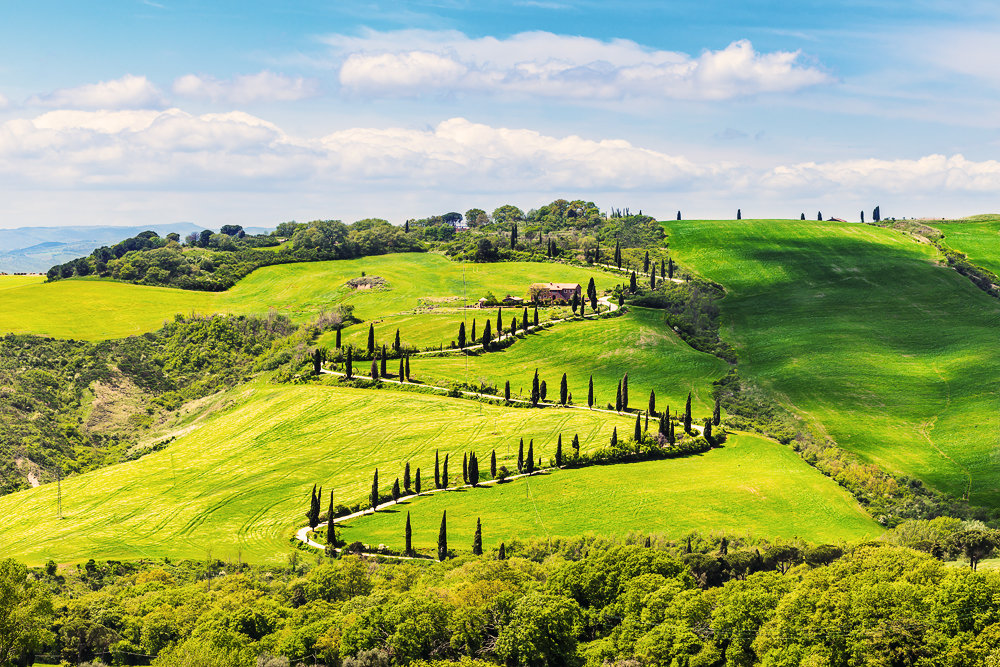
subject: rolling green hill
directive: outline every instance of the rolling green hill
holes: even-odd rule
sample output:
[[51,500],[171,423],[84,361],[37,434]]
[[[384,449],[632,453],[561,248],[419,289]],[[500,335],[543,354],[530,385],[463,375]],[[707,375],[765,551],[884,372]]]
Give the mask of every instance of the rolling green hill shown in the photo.
[[927,221],[927,224],[940,230],[946,235],[942,242],[952,249],[966,254],[970,261],[1000,275],[1000,216],[977,216],[971,219],[948,221]]
[[784,539],[798,537],[814,543],[859,540],[876,536],[883,531],[839,485],[807,466],[787,447],[752,435],[732,435],[723,448],[687,458],[564,470],[498,485],[433,494],[340,525],[342,539],[402,550],[406,512],[411,513],[413,547],[423,553],[435,553],[442,511],[448,512],[449,549],[470,553],[477,517],[483,521],[484,548],[496,547],[502,541],[592,534],[622,536],[632,533],[664,534],[675,540],[692,530],[716,531]]
[[658,411],[670,405],[672,412],[682,410],[688,391],[693,392],[693,410],[696,416],[709,417],[712,409],[711,382],[726,374],[729,364],[717,358],[694,350],[676,336],[664,322],[661,311],[634,307],[631,312],[621,317],[568,323],[530,335],[524,340],[504,350],[479,356],[411,357],[411,373],[414,378],[436,385],[457,381],[493,384],[502,392],[505,381],[510,379],[512,394],[530,394],[533,372],[538,367],[540,378],[547,381],[550,400],[557,400],[561,376],[565,372],[574,404],[587,405],[588,377],[593,373],[596,404],[600,407],[615,403],[617,383],[625,373],[629,374],[629,405],[643,410],[647,407],[650,389],[656,391]]
[[721,302],[725,336],[739,349],[741,373],[752,378],[846,448],[893,471],[920,478],[938,489],[961,496],[969,491],[972,502],[1000,507],[1000,352],[995,344],[1000,317],[1000,303],[975,288],[967,279],[938,264],[939,252],[891,230],[856,224],[787,221],[741,220],[665,222],[673,254],[684,266],[726,286],[729,295]]
[[[343,302],[355,305],[355,315],[365,320],[413,311],[421,305],[460,305],[466,297],[471,304],[490,291],[501,297],[508,293],[524,296],[531,281],[579,282],[585,286],[592,276],[600,290],[619,282],[613,275],[594,270],[548,263],[459,264],[432,253],[404,253],[325,262],[312,262],[264,267],[252,273],[227,292],[211,293],[135,285],[96,279],[69,279],[47,284],[38,279],[21,280],[19,285],[0,290],[0,332],[31,333],[56,337],[89,340],[123,337],[153,330],[177,313],[265,313],[272,307],[299,322]],[[362,274],[386,278],[388,288],[375,290],[351,290],[344,283]]]

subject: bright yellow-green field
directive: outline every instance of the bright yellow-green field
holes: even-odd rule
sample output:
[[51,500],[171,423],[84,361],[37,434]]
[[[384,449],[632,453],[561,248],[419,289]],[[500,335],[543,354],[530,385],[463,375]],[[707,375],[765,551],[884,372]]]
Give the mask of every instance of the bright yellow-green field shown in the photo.
[[494,384],[501,392],[505,381],[510,380],[512,394],[529,395],[534,369],[547,384],[549,400],[557,400],[562,373],[566,373],[569,390],[576,405],[587,405],[588,379],[593,374],[597,408],[615,403],[618,382],[627,371],[629,375],[629,402],[631,407],[646,409],[651,389],[656,392],[659,412],[669,406],[673,413],[683,409],[688,392],[692,392],[694,416],[710,417],[712,409],[711,383],[727,373],[728,364],[714,356],[696,351],[680,340],[665,322],[661,311],[634,307],[629,314],[615,318],[571,322],[530,334],[509,348],[483,355],[442,357],[411,357],[411,375],[415,379],[440,386],[457,381]]
[[620,536],[633,532],[664,535],[676,539],[691,531],[725,531],[733,534],[788,539],[797,537],[812,542],[856,541],[877,536],[883,530],[861,509],[853,498],[833,481],[817,473],[787,447],[755,436],[737,433],[722,447],[699,456],[560,471],[482,488],[457,490],[425,496],[371,516],[361,517],[341,526],[341,539],[374,545],[383,544],[402,551],[406,513],[410,511],[413,547],[423,553],[435,553],[442,511],[447,511],[449,548],[469,553],[477,519],[482,519],[484,548],[492,548],[502,541],[590,534]]
[[977,216],[972,219],[949,221],[927,221],[927,224],[940,230],[946,235],[942,242],[952,249],[965,253],[970,261],[1000,275],[1000,216]]
[[461,479],[461,453],[475,449],[488,464],[490,450],[495,448],[501,465],[515,466],[518,438],[535,439],[537,456],[553,457],[557,435],[579,434],[584,450],[607,444],[613,427],[631,433],[631,419],[579,410],[501,408],[464,400],[397,391],[364,390],[315,385],[273,386],[257,382],[231,391],[232,407],[161,450],[138,459],[66,479],[62,483],[63,520],[57,517],[57,487],[53,483],[0,498],[0,553],[36,565],[52,559],[59,563],[109,558],[176,557],[203,558],[210,550],[215,557],[268,561],[283,558],[295,529],[303,524],[313,483],[324,486],[324,510],[331,490],[338,502],[356,502],[368,494],[374,469],[379,467],[383,489],[388,490],[407,462],[422,469],[424,485],[432,484],[435,449],[451,455],[450,477]]
[[[224,293],[211,293],[142,286],[95,279],[70,279],[44,284],[40,278],[23,280],[17,285],[0,291],[0,332],[31,333],[56,337],[89,340],[123,337],[154,330],[178,313],[262,313],[274,308],[299,322],[343,302],[355,305],[357,317],[366,320],[414,311],[420,304],[439,303],[454,306],[467,298],[471,304],[491,290],[500,298],[508,293],[525,297],[530,282],[578,282],[585,286],[593,276],[599,291],[621,282],[613,275],[595,270],[545,263],[460,264],[430,253],[406,253],[339,261],[290,264],[261,268]],[[380,290],[351,290],[343,284],[363,273],[385,277],[390,287]]]

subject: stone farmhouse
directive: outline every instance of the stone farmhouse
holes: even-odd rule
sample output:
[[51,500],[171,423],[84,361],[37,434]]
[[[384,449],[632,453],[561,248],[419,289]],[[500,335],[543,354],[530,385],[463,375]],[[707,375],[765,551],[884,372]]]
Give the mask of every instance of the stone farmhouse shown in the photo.
[[582,288],[580,284],[576,283],[535,283],[529,286],[529,299],[535,303],[542,304],[571,303],[575,294],[578,297],[582,297]]

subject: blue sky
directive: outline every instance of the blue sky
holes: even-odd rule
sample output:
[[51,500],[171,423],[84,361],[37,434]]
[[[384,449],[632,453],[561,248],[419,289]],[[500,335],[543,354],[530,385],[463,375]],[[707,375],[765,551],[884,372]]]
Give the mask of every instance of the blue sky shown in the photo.
[[395,222],[445,211],[513,203],[527,209],[564,195],[671,217],[678,208],[690,217],[745,215],[787,217],[818,211],[851,219],[878,203],[889,216],[943,216],[998,211],[1000,114],[996,3],[965,2],[960,13],[946,2],[578,2],[573,0],[392,2],[211,3],[127,0],[102,3],[53,2],[3,3],[0,38],[0,226],[191,221],[211,227],[233,222],[263,226],[290,219],[385,217]]

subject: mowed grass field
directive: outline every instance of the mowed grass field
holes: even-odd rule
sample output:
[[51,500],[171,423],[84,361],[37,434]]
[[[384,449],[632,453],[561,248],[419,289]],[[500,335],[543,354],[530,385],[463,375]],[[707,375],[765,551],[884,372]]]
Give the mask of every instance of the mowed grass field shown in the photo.
[[[601,271],[548,263],[459,264],[439,255],[427,253],[406,253],[336,261],[299,263],[260,268],[225,293],[211,293],[142,286],[95,279],[71,279],[48,283],[37,277],[0,291],[0,332],[31,333],[56,337],[89,340],[123,337],[154,330],[178,313],[224,313],[243,314],[264,313],[273,308],[299,322],[342,303],[354,304],[356,317],[367,320],[412,312],[422,303],[454,306],[478,301],[488,290],[501,297],[508,293],[524,297],[531,282],[580,282],[584,287],[593,276],[599,291],[621,282],[621,278]],[[376,290],[350,290],[344,283],[362,274],[385,277],[389,287]]]
[[925,221],[929,225],[940,230],[946,235],[942,242],[952,249],[965,253],[972,262],[1000,275],[1000,216],[975,216],[975,218],[950,221]]
[[435,449],[451,455],[450,476],[461,480],[461,454],[475,449],[488,464],[490,450],[496,449],[500,465],[515,466],[519,437],[534,438],[536,456],[553,457],[558,433],[567,438],[578,432],[584,450],[606,444],[615,425],[621,433],[631,432],[631,419],[579,410],[501,408],[464,400],[397,391],[362,390],[320,385],[275,387],[261,382],[240,387],[228,397],[233,406],[163,449],[138,459],[69,478],[62,482],[62,520],[57,515],[57,485],[49,484],[0,498],[0,553],[36,565],[52,559],[59,563],[108,558],[173,557],[204,558],[209,551],[218,558],[242,558],[259,562],[283,558],[295,529],[303,524],[313,483],[324,488],[324,510],[332,490],[337,502],[355,502],[367,496],[375,467],[379,469],[382,489],[388,491],[407,461],[422,469],[424,484],[432,484]]
[[411,377],[438,386],[457,381],[493,384],[502,392],[505,381],[510,380],[512,395],[529,396],[534,370],[538,368],[540,378],[546,381],[549,401],[558,401],[561,376],[565,373],[574,404],[586,406],[589,376],[593,373],[596,407],[614,406],[618,382],[627,371],[629,375],[629,403],[631,407],[646,409],[651,389],[657,393],[657,411],[669,406],[672,413],[682,411],[688,392],[692,392],[693,411],[696,417],[709,417],[712,410],[711,382],[725,375],[729,364],[713,356],[696,351],[680,340],[665,322],[661,311],[634,307],[628,314],[616,318],[570,322],[530,334],[505,350],[474,356],[432,357],[411,356]]
[[422,553],[435,554],[442,512],[446,510],[449,547],[457,552],[470,552],[477,518],[482,520],[484,549],[515,539],[566,537],[583,534],[621,536],[632,532],[667,535],[675,540],[693,530],[785,539],[798,537],[814,543],[863,540],[877,536],[882,530],[835,481],[818,474],[788,448],[756,436],[735,433],[723,447],[694,457],[563,470],[476,489],[463,489],[424,496],[375,515],[367,515],[341,525],[341,539],[374,545],[383,544],[402,551],[406,513],[410,512],[413,547]]
[[972,502],[1000,507],[1000,348],[996,345],[1000,314],[1000,303],[975,288],[967,279],[938,264],[940,253],[895,231],[856,224],[763,220],[664,222],[673,254],[686,267],[726,286],[729,295],[722,302],[725,336],[738,347],[741,372],[760,383],[848,449],[891,470],[920,478],[935,488],[961,496],[970,491]]

